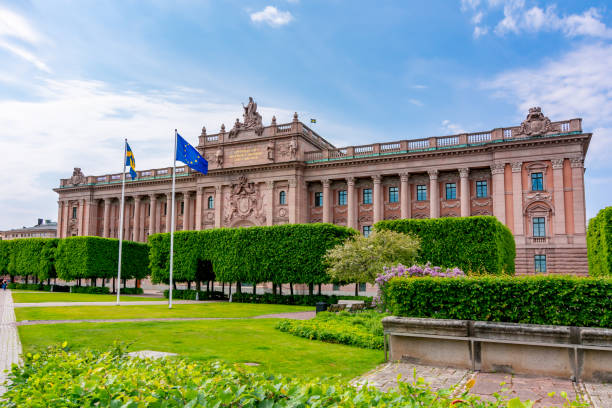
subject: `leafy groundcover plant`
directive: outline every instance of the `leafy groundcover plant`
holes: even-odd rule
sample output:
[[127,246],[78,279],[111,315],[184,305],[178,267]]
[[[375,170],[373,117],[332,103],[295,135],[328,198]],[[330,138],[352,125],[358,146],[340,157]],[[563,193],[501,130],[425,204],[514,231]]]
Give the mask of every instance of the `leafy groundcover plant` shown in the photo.
[[383,329],[381,319],[388,315],[375,311],[365,311],[356,313],[342,312],[337,313],[323,312],[319,313],[314,319],[308,320],[297,320],[283,319],[277,324],[276,328],[284,332],[287,332],[296,336],[333,343],[345,344],[364,348],[377,349],[383,350]]
[[442,408],[457,407],[500,407],[519,408],[532,406],[515,399],[504,402],[499,395],[494,402],[481,401],[467,392],[473,381],[464,389],[459,390],[447,389],[434,392],[421,379],[413,383],[401,383],[397,390],[385,392],[369,387],[355,387],[343,382],[321,379],[307,381],[249,371],[236,365],[231,367],[218,363],[198,363],[181,359],[157,360],[129,358],[119,349],[103,352],[86,351],[77,353],[68,351],[64,343],[63,348],[53,348],[44,353],[25,356],[23,367],[13,366],[7,393],[0,397],[1,405],[9,407],[215,407],[424,407]]

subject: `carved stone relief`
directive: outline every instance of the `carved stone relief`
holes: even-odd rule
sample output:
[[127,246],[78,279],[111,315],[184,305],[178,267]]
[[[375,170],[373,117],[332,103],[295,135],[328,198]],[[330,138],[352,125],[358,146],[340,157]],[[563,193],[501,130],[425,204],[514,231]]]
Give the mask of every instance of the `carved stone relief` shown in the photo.
[[73,171],[72,177],[70,179],[70,183],[75,186],[80,185],[78,184],[83,184],[86,182],[86,178],[83,173],[82,174],[81,168],[77,168],[75,167]]
[[259,187],[252,182],[248,181],[246,176],[242,175],[235,184],[231,185],[231,191],[227,193],[226,192],[224,210],[225,215],[224,220],[225,225],[230,225],[238,220],[255,219],[260,225],[264,225],[266,220],[263,208],[263,201]]
[[549,118],[545,116],[542,112],[540,107],[534,107],[529,109],[529,112],[527,116],[525,121],[523,121],[517,132],[517,136],[538,136],[546,134],[554,131],[554,128]]

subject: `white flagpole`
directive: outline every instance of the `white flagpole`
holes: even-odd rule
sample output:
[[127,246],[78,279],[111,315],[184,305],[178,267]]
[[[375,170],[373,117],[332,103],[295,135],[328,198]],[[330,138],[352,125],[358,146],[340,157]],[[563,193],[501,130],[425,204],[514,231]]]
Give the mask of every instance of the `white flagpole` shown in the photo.
[[173,249],[174,239],[175,217],[175,184],[176,162],[177,138],[177,131],[175,128],[175,139],[173,160],[172,183],[172,193],[171,224],[170,249],[169,281],[169,309],[173,308],[172,307],[172,301],[173,279]]
[[124,210],[125,188],[125,168],[127,148],[127,139],[124,139],[124,153],[122,163],[122,192],[120,212],[119,231],[119,241],[118,264],[117,291],[117,296],[116,305],[120,306],[120,297],[121,275],[122,253],[122,243],[124,227]]

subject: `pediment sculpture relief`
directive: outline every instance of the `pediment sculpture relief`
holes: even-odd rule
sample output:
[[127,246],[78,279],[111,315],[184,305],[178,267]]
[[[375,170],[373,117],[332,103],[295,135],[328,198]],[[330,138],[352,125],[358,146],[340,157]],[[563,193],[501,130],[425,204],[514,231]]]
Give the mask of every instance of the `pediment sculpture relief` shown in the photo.
[[240,176],[239,181],[231,186],[231,192],[227,194],[225,202],[225,214],[224,221],[226,225],[230,225],[234,223],[238,220],[245,220],[249,218],[254,218],[261,225],[265,225],[266,219],[263,208],[263,201],[259,187],[252,182],[248,181],[246,176]]
[[538,136],[555,131],[550,119],[543,114],[540,107],[534,107],[529,109],[529,112],[525,121],[523,121],[518,131],[517,135],[532,136]]
[[83,173],[82,174],[81,168],[74,168],[72,176],[70,179],[71,184],[76,186],[80,184],[84,184],[86,182],[86,178]]
[[261,136],[263,132],[263,126],[262,117],[257,111],[257,104],[252,97],[249,97],[249,101],[246,107],[243,103],[243,109],[244,111],[242,124],[237,118],[233,127],[230,131],[228,136],[232,138],[236,137],[240,131],[245,130],[254,130],[257,135]]

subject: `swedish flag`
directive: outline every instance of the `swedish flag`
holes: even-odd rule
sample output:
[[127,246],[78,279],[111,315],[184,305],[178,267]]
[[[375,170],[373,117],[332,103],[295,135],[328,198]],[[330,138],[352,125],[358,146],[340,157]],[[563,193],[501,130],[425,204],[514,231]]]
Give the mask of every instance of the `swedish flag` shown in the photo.
[[177,133],[176,134],[176,160],[181,161],[194,170],[195,170],[204,174],[207,174],[208,170],[208,164],[207,160],[202,157],[199,152]]
[[133,181],[137,176],[137,174],[135,170],[135,160],[134,155],[129,145],[126,140],[126,161],[124,165],[129,166],[129,171]]

